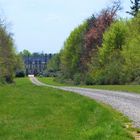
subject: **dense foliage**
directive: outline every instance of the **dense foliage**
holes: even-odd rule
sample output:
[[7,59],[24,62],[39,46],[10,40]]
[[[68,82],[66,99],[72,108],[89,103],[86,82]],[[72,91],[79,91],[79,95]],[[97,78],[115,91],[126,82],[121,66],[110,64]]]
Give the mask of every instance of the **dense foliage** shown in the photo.
[[60,64],[60,55],[58,54],[53,54],[52,57],[48,62],[46,68],[47,66],[46,72],[45,70],[46,76],[50,76],[54,77],[59,76],[60,70],[60,66],[59,68]]
[[79,77],[80,73],[83,71],[82,66],[80,59],[82,56],[82,55],[84,48],[84,36],[86,32],[87,28],[87,22],[84,22],[83,24],[76,28],[72,32],[66,41],[65,41],[63,50],[61,50],[60,57],[61,65],[60,65],[62,73],[65,78],[74,80],[74,79]]
[[23,58],[28,57],[33,57],[31,58],[35,57],[33,58],[38,58],[47,57],[45,58],[50,59],[54,54],[49,53],[49,54],[44,53],[42,52],[43,53],[35,52],[32,53],[28,50],[24,49],[24,50],[20,52],[20,54]]
[[133,81],[134,82],[140,84],[140,12],[136,17],[129,21],[127,26],[129,30],[128,31],[127,41],[126,42],[124,48],[122,52],[125,59],[125,63],[124,67],[127,75],[128,80],[127,78],[128,83],[129,82]]
[[13,77],[14,79],[15,73],[16,71],[22,68],[22,64],[21,60],[22,61],[20,57],[16,52],[14,46],[14,42],[12,37],[12,33],[11,35],[7,30],[6,26],[5,26],[4,22],[1,21],[0,24],[0,82],[5,83],[5,82],[9,83],[13,82]]
[[53,65],[57,65],[57,69],[59,66],[59,72],[62,74],[59,74],[59,79],[63,79],[67,81],[72,81],[76,84],[122,84],[131,83],[140,84],[140,25],[140,13],[137,13],[137,15],[130,19],[117,19],[116,14],[117,11],[120,7],[120,3],[116,3],[112,7],[101,11],[97,16],[93,16],[85,21],[85,22],[73,30],[70,35],[67,39],[64,44],[64,48],[60,51],[59,56],[59,65],[53,61]]
[[[98,63],[98,67],[96,64],[96,66],[92,68],[92,76],[94,77],[95,83],[100,84],[120,84],[124,82],[123,79],[123,69],[124,59],[121,53],[122,49],[123,51],[123,46],[125,45],[127,34],[127,30],[125,21],[117,21],[110,26],[110,27],[104,34],[102,46],[99,50],[98,53],[98,59],[96,63]],[[93,64],[94,66],[94,61]]]
[[131,8],[131,11],[130,12],[126,12],[133,16],[137,16],[138,13],[140,9],[140,0],[130,0],[130,1],[132,5],[130,8]]

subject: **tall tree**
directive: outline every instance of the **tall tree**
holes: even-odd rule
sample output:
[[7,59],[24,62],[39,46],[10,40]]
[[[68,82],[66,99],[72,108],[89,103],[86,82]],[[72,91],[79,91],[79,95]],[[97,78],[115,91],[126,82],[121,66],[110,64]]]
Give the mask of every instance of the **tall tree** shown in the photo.
[[14,77],[16,64],[17,62],[16,60],[17,56],[14,46],[14,42],[11,34],[8,32],[6,27],[4,23],[2,22],[0,22],[0,82],[8,82],[8,83],[12,82]]
[[126,12],[133,16],[136,16],[138,13],[140,9],[140,0],[130,0],[130,1],[132,5],[130,8],[131,8],[131,9],[130,13],[129,11]]
[[116,18],[117,11],[121,9],[121,4],[120,0],[114,0],[112,5],[110,7],[106,7],[108,8],[102,10],[96,17],[94,16],[91,17],[89,21],[89,19],[87,20],[89,29],[85,36],[85,42],[83,54],[81,58],[81,61],[83,68],[82,68],[84,72],[86,72],[88,71],[88,67],[87,64],[89,64],[91,59],[91,57],[95,56],[96,58],[96,54],[98,50],[98,48],[102,46],[103,36],[104,33]]
[[73,30],[67,39],[64,44],[64,46],[63,50],[61,50],[60,58],[61,62],[61,68],[62,72],[66,78],[74,79],[73,78],[74,74],[77,73],[81,72],[81,69],[80,58],[82,54],[84,42],[84,37],[85,33],[87,30],[87,22],[85,22]]

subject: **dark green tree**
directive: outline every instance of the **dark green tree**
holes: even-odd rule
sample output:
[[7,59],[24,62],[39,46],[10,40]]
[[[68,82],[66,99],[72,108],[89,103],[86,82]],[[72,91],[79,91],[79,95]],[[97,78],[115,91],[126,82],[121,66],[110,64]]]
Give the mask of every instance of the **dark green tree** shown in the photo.
[[132,5],[130,8],[131,8],[131,9],[130,13],[129,11],[126,12],[133,16],[136,16],[138,13],[140,9],[140,0],[130,0],[130,1]]
[[24,49],[21,53],[20,51],[20,55],[23,57],[27,57],[32,55],[31,52],[27,51],[29,50]]

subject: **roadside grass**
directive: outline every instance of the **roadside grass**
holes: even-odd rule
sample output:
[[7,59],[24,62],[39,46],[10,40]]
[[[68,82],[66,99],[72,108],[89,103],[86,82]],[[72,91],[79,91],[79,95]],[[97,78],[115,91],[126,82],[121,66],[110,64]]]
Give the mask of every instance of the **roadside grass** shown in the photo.
[[84,87],[92,88],[99,89],[107,90],[122,91],[134,93],[140,93],[140,85],[96,85],[94,86],[81,86]]
[[40,87],[32,85],[28,79],[24,78],[25,79],[16,79],[16,83],[11,85],[0,86],[0,140],[129,140],[134,139],[124,126],[128,121],[123,115],[115,111],[110,107],[103,104],[100,104],[86,97],[68,92],[46,87]]
[[70,85],[71,84],[61,83],[56,80],[55,81],[55,77],[37,77],[38,80],[42,82],[50,85],[61,86],[72,86]]
[[[119,91],[122,91],[136,93],[140,93],[140,85],[94,85],[90,86],[89,84],[89,86],[85,85],[81,85],[77,87],[93,88],[96,89],[110,90]],[[58,83],[55,79],[55,78],[50,77],[48,78],[38,78],[39,80],[47,84],[59,86],[73,86],[71,85]]]

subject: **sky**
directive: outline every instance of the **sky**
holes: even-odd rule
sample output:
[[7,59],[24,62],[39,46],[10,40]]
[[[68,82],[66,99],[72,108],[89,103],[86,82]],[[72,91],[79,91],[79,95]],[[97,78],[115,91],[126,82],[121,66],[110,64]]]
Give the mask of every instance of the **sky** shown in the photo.
[[[17,51],[21,51],[25,49],[30,50],[28,51],[33,52],[56,53],[60,51],[60,50],[63,46],[64,42],[69,35],[72,30],[93,14],[96,14],[104,8],[105,8],[110,5],[110,4],[112,0],[0,0],[0,17],[5,18],[8,24],[8,29],[14,34],[14,38],[17,50]],[[122,5],[123,9],[119,14],[120,17],[129,17],[126,13],[127,10],[129,10],[130,4],[129,0],[122,0]]]

